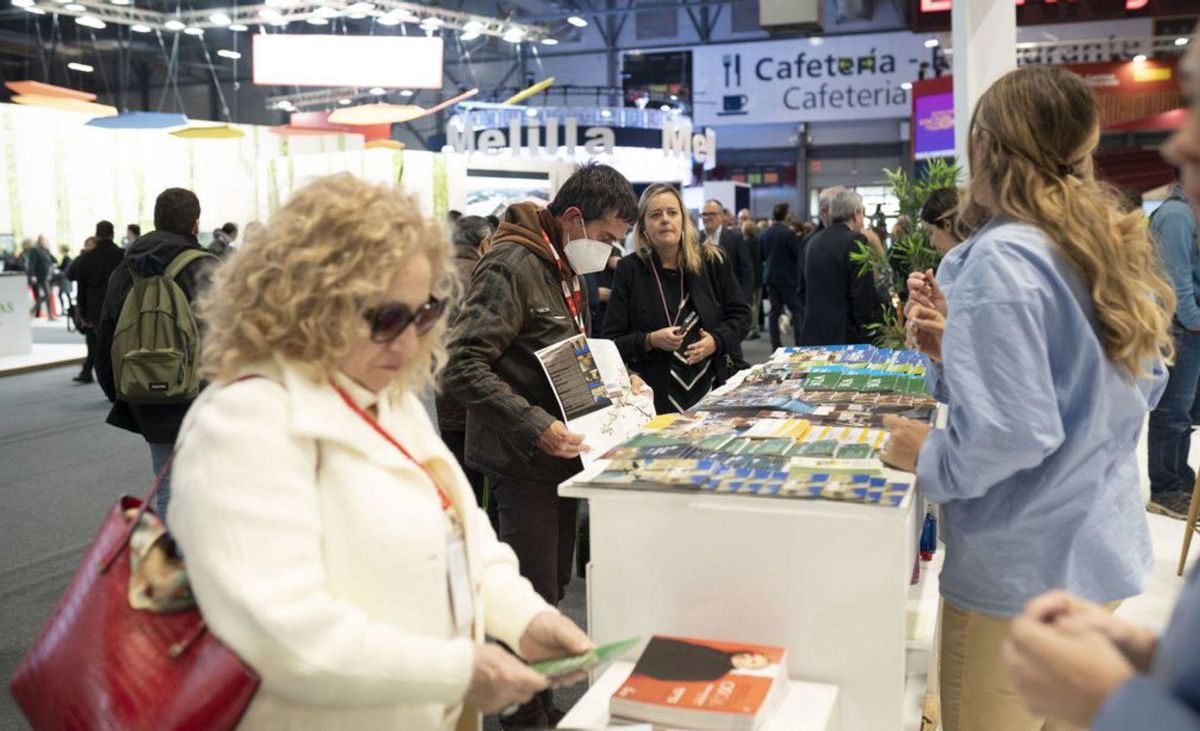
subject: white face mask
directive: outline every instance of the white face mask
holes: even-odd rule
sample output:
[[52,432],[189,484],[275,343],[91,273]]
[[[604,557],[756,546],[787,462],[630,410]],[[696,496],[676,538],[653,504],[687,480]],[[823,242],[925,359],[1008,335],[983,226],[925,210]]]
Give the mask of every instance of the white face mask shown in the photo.
[[603,271],[612,252],[612,246],[603,242],[587,238],[586,225],[580,222],[584,229],[585,238],[577,239],[569,241],[564,248],[565,253],[572,268],[577,274],[584,275]]

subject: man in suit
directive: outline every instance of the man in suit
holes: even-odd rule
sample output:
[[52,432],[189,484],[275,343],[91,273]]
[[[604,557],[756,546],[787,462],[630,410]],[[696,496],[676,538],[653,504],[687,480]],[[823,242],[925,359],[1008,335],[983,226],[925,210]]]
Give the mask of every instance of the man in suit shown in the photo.
[[781,348],[780,319],[784,306],[790,311],[794,343],[799,344],[801,340],[801,329],[806,317],[802,302],[798,295],[801,255],[801,242],[787,222],[789,205],[781,202],[772,209],[773,224],[761,234],[759,241],[766,268],[764,279],[770,304],[770,312],[768,322],[772,348]]
[[819,195],[818,224],[814,230],[808,221],[804,225],[811,230],[801,235],[801,243],[799,261],[799,271],[798,294],[799,301],[803,303],[806,298],[805,261],[805,254],[808,244],[814,236],[825,230],[830,225],[829,210],[833,193],[839,189],[833,186],[822,190]]
[[709,200],[704,205],[701,216],[704,229],[702,240],[718,246],[723,250],[730,262],[744,297],[748,301],[753,292],[754,284],[753,266],[740,233],[732,227],[724,225],[725,209],[719,201]]
[[805,307],[806,317],[801,339],[803,345],[828,345],[871,343],[868,326],[881,320],[881,305],[870,271],[860,277],[858,265],[850,261],[850,254],[867,241],[861,233],[865,214],[861,197],[849,189],[838,187],[830,191],[829,226],[808,240],[804,253]]
[[[99,221],[96,226],[93,246],[75,260],[68,269],[67,275],[78,282],[78,299],[79,325],[85,336],[87,355],[80,374],[72,380],[81,383],[92,383],[98,345],[97,332],[110,277],[124,258],[124,251],[113,242],[114,228],[110,221]],[[102,357],[109,357],[106,351]]]

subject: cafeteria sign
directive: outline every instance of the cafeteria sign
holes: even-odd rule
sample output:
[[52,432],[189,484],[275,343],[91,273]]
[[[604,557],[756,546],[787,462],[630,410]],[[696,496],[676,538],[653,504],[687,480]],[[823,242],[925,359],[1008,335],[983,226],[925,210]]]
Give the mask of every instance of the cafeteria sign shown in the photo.
[[896,33],[786,40],[699,47],[693,53],[694,115],[697,125],[807,122],[897,118],[910,116],[910,94],[901,85],[935,73],[945,62],[937,48],[925,48],[924,42],[934,36],[901,32]]

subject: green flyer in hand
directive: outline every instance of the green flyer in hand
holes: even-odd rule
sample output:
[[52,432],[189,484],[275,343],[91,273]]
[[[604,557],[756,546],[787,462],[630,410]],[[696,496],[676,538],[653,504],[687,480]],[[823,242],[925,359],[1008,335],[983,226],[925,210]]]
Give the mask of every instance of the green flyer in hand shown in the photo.
[[641,642],[641,638],[632,638],[626,640],[598,647],[586,653],[580,655],[537,662],[530,664],[531,669],[549,678],[559,677],[590,669],[602,663],[618,659],[630,651]]

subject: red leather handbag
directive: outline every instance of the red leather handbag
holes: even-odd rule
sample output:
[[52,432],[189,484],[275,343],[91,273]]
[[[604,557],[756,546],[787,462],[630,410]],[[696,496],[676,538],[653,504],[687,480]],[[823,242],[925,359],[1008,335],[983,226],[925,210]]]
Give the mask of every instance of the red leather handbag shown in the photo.
[[[259,678],[205,628],[204,621],[196,607],[166,614],[134,609],[129,605],[130,538],[170,468],[167,463],[144,502],[125,495],[113,506],[37,640],[21,661],[11,681],[11,691],[34,729],[111,729],[179,731],[232,729],[237,725],[259,686]],[[138,509],[132,522],[125,518],[128,509]]]

